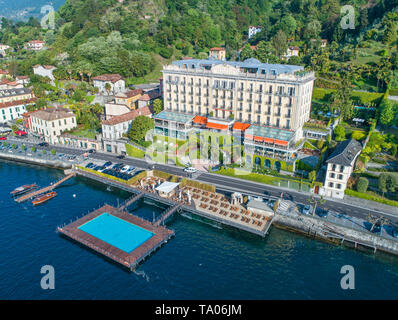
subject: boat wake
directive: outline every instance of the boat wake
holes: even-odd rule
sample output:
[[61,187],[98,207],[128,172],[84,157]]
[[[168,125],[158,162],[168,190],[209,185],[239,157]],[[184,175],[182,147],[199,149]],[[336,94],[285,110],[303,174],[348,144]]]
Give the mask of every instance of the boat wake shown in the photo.
[[150,279],[148,275],[145,275],[147,274],[143,271],[138,271],[134,270],[133,272],[135,272],[133,273],[139,276],[142,276],[148,283]]

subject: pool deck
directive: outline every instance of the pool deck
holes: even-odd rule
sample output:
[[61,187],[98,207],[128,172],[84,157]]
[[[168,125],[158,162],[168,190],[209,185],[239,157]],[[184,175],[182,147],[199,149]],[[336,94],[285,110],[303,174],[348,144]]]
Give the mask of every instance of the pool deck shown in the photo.
[[[129,214],[126,212],[108,205],[104,205],[104,206],[67,225],[56,228],[58,232],[106,256],[116,262],[132,270],[142,261],[153,252],[158,249],[161,245],[165,243],[174,235],[174,231],[168,229],[162,226],[155,226],[151,223],[136,216]],[[154,233],[154,235],[149,239],[132,251],[128,253],[79,229],[80,226],[97,217],[105,213],[107,213]]]

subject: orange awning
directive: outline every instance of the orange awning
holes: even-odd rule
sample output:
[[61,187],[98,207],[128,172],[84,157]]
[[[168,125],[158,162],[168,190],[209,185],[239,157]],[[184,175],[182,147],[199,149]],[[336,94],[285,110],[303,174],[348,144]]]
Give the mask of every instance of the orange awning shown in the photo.
[[210,129],[226,130],[228,129],[228,125],[223,125],[221,124],[208,122],[206,127]]
[[233,130],[237,130],[244,131],[250,127],[250,124],[245,123],[235,122],[233,128]]
[[256,141],[261,142],[265,139],[263,137],[255,136],[254,139]]
[[194,120],[193,121],[194,123],[199,124],[205,125],[207,122],[207,118],[205,117],[199,116],[195,116]]
[[253,135],[245,134],[245,139],[249,139],[252,140],[253,139]]
[[270,138],[264,138],[264,141],[267,143],[273,144],[274,143],[274,139]]
[[275,139],[275,144],[283,146],[287,146],[288,144],[288,142],[287,141],[279,140]]

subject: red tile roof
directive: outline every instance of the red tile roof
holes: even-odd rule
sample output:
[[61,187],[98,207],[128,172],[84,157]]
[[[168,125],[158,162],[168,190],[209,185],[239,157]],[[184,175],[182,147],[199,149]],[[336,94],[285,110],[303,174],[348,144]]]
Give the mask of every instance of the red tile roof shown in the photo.
[[117,116],[115,116],[110,119],[102,121],[102,124],[107,125],[114,125],[132,120],[133,120],[140,115],[142,115],[147,116],[152,114],[152,113],[149,107],[144,107],[142,108],[136,109],[124,114]]
[[[137,89],[133,90],[130,90],[122,93],[118,93],[116,96],[116,97],[125,98],[127,97],[128,98],[134,97],[138,95],[142,95],[143,91],[142,89]],[[123,96],[126,95],[126,97]]]
[[114,83],[124,78],[121,75],[117,74],[103,74],[105,75],[100,75],[92,78],[92,80],[105,81],[112,81],[110,82]]
[[30,98],[32,99],[20,100],[14,101],[2,103],[0,103],[0,109],[5,108],[11,107],[14,106],[24,105],[33,103],[38,99],[36,98]]
[[227,49],[220,47],[214,47],[209,49],[211,51],[224,51]]

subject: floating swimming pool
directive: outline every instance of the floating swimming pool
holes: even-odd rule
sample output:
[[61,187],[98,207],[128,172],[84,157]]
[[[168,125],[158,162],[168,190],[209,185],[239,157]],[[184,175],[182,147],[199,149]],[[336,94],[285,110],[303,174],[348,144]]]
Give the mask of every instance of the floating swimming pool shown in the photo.
[[127,253],[129,253],[151,238],[154,234],[154,233],[107,213],[104,213],[77,228],[105,242],[114,246]]

